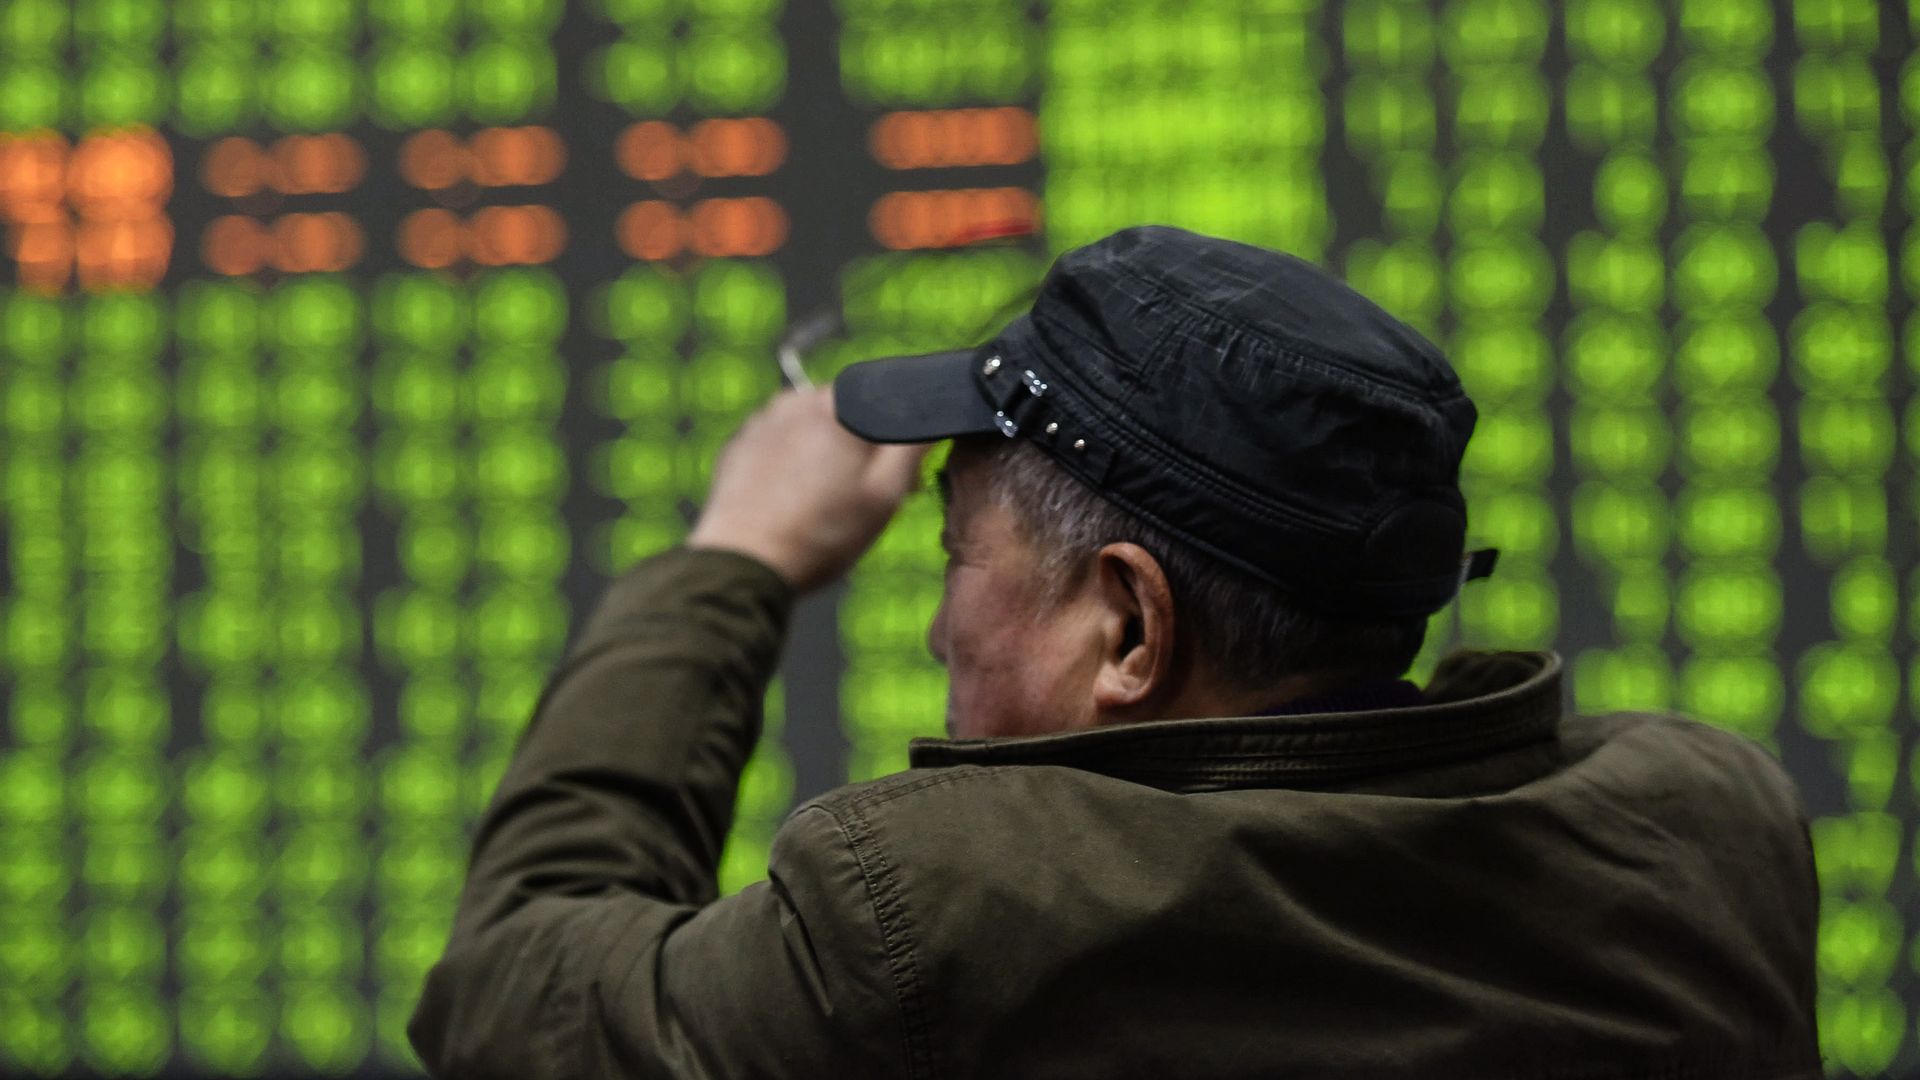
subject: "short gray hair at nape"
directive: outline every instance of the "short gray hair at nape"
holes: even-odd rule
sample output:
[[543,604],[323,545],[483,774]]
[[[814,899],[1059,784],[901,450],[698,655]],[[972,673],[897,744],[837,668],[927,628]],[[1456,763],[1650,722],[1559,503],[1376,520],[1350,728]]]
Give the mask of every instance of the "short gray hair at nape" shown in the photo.
[[1216,676],[1237,689],[1256,691],[1291,676],[1308,675],[1340,680],[1364,677],[1400,677],[1410,668],[1425,638],[1427,618],[1361,622],[1329,619],[1298,607],[1279,590],[1184,544],[1103,498],[1059,466],[1028,440],[981,436],[976,444],[986,452],[983,469],[988,499],[1008,511],[1025,538],[1039,552],[1034,570],[1042,583],[1042,602],[1057,603],[1091,567],[1093,555],[1108,543],[1129,542],[1142,547],[1161,564],[1173,596],[1179,633],[1187,633]]

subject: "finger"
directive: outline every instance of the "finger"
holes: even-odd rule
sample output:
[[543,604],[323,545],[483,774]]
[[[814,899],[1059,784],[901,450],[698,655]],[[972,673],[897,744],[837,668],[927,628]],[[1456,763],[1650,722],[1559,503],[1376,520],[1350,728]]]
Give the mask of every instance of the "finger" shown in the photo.
[[867,467],[865,479],[868,489],[896,500],[903,498],[918,486],[921,464],[936,443],[894,444],[876,446]]
[[813,414],[832,416],[834,411],[833,396],[829,387],[815,387],[807,389],[790,391],[799,401],[798,407],[809,411]]

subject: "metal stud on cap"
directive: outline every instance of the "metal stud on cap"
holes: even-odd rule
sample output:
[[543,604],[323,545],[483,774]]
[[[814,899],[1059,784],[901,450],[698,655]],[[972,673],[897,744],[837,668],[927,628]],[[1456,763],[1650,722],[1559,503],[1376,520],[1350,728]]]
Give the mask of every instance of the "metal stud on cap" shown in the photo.
[[1077,451],[1085,451],[1087,444],[1085,439],[1076,439],[1072,447]]
[[1001,367],[1002,358],[996,354],[988,357],[984,363],[982,371],[983,375],[991,376]]
[[1051,422],[1046,425],[1044,432],[1049,436],[1057,435],[1060,425],[1056,422]]

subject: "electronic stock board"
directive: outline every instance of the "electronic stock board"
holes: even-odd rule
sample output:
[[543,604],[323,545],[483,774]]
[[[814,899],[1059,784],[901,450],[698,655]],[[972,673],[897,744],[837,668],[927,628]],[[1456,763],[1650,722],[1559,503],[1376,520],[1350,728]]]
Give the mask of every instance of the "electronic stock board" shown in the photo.
[[[1822,880],[1821,1029],[1835,1074],[1882,1075],[1916,1067],[1915,813],[1920,581],[1914,574],[1920,264],[1920,73],[1910,59],[1914,13],[1868,0],[1248,0],[1244,2],[909,0],[0,0],[0,951],[0,1073],[378,1076],[416,1071],[402,1026],[445,933],[471,826],[568,635],[610,575],[682,536],[727,434],[780,385],[773,352],[789,326],[825,310],[844,328],[809,358],[822,377],[849,360],[977,342],[1063,250],[1132,223],[1165,222],[1290,250],[1328,266],[1445,346],[1481,413],[1463,473],[1475,543],[1500,547],[1500,569],[1434,618],[1417,677],[1450,645],[1560,649],[1577,709],[1672,708],[1750,735],[1781,754],[1806,794]],[[801,608],[721,870],[728,891],[763,874],[770,837],[794,800],[903,767],[908,737],[940,733],[945,686],[923,640],[940,585],[936,503],[917,495],[849,582]]]

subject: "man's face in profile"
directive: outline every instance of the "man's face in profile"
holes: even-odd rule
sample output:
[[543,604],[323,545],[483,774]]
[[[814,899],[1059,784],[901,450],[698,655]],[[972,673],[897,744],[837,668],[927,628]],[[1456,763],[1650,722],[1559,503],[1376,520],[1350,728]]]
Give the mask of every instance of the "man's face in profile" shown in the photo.
[[942,601],[928,631],[929,650],[948,670],[947,734],[957,738],[1034,734],[1092,725],[1095,718],[1091,688],[1101,654],[1089,635],[1091,613],[1073,588],[1059,602],[1048,604],[1036,570],[1037,554],[1008,511],[988,498],[985,453],[976,441],[958,440],[939,478],[946,509],[941,541],[947,560]]

